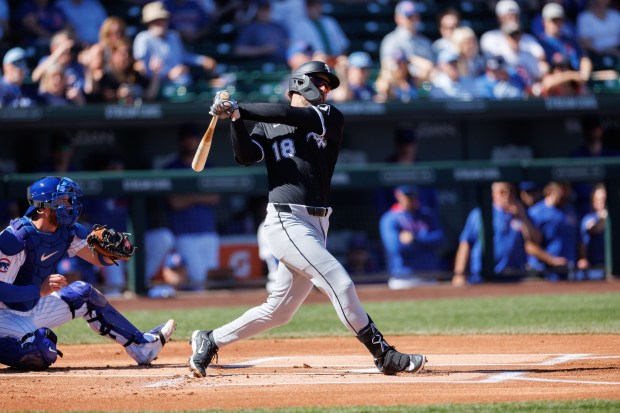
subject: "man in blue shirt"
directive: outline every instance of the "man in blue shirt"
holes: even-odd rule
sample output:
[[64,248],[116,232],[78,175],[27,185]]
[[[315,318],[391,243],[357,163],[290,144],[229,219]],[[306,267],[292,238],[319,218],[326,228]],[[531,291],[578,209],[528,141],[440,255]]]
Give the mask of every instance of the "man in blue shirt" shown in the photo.
[[[492,185],[493,219],[494,274],[501,274],[516,273],[523,276],[526,266],[526,242],[538,243],[539,235],[528,216],[524,207],[517,199],[516,190],[513,185],[507,182],[494,182]],[[482,275],[481,210],[478,206],[470,212],[461,235],[455,261],[454,275],[452,281],[453,285],[459,286],[468,282],[473,283],[482,282]],[[469,261],[469,277],[466,276]]]
[[543,199],[531,207],[528,212],[536,228],[540,231],[541,237],[540,247],[528,248],[528,263],[531,269],[542,272],[546,280],[554,281],[567,278],[576,265],[579,239],[579,221],[574,208],[569,202],[570,198],[570,186],[566,183],[551,182],[545,186]]
[[388,286],[392,289],[399,289],[412,288],[424,281],[419,278],[420,273],[426,273],[440,270],[440,261],[436,249],[444,240],[444,233],[440,226],[438,217],[431,208],[420,204],[416,186],[398,186],[394,192],[397,203],[380,218],[380,231],[390,275]]

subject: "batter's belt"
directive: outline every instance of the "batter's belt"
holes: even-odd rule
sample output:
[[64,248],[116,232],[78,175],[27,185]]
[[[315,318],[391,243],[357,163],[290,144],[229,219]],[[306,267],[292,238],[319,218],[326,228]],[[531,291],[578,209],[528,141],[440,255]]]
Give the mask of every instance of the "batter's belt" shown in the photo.
[[[328,216],[329,208],[322,207],[308,206],[304,206],[308,214],[314,216],[323,217]],[[289,204],[279,203],[273,203],[275,210],[279,212],[293,213],[293,210]]]

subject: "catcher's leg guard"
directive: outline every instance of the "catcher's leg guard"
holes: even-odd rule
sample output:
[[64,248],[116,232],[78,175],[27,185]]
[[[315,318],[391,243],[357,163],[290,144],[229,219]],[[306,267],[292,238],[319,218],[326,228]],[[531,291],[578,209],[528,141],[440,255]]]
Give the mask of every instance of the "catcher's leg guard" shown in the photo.
[[[142,344],[151,341],[139,330],[113,307],[108,302],[104,295],[90,284],[81,281],[77,281],[58,291],[58,295],[68,304],[74,319],[77,311],[81,312],[84,318],[88,323],[91,329],[103,336],[108,336],[126,347],[133,343]],[[83,306],[86,306],[85,311]]]
[[56,348],[57,338],[53,331],[47,328],[39,328],[33,332],[26,334],[21,340],[11,337],[0,338],[0,363],[7,365],[20,370],[35,371],[45,370],[51,365],[56,362],[58,356],[63,354]]
[[426,356],[417,354],[406,354],[399,352],[392,346],[387,343],[380,332],[369,317],[369,324],[358,333],[357,339],[364,344],[373,356],[376,367],[384,374],[389,375],[393,375],[399,372],[409,372],[414,373],[423,369],[426,360]]

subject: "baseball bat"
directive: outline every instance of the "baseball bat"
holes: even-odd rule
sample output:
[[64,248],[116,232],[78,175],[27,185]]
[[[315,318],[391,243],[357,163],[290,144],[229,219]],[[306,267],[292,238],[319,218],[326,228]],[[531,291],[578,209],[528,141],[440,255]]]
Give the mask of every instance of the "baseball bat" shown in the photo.
[[[213,116],[207,129],[203,136],[197,149],[194,157],[192,163],[192,168],[195,172],[199,172],[203,170],[205,166],[210,150],[213,136],[216,125],[218,120],[218,116]],[[226,92],[222,92],[219,97],[223,100],[228,100],[230,95]]]

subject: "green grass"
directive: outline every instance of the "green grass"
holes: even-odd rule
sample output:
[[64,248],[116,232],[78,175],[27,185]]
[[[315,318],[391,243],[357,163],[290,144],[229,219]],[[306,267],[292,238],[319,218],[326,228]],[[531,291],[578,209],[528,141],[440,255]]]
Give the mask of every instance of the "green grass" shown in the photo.
[[[322,413],[330,412],[347,413],[544,413],[612,413],[620,411],[620,401],[600,400],[581,400],[579,401],[550,401],[511,403],[486,403],[443,404],[416,406],[363,406],[330,408],[328,409],[315,407],[299,408],[234,410],[238,413]],[[179,410],[180,413],[208,412],[213,413],[221,413],[230,412],[230,410]],[[132,413],[162,413],[158,411],[145,410]],[[30,412],[34,413],[45,413],[43,412]]]
[[[602,293],[598,294],[566,294],[460,299],[448,299],[366,303],[365,308],[386,335],[471,335],[494,334],[620,334],[620,293]],[[426,412],[435,413],[565,413],[610,413],[620,411],[620,401],[608,400],[582,400],[578,401],[544,401],[512,403],[440,404],[420,406],[363,406],[335,408],[309,407],[305,408],[236,410],[237,412],[256,413],[278,412],[297,413],[355,412],[382,413]],[[166,300],[161,301],[162,310],[126,312],[126,316],[140,328],[146,330],[172,317],[179,322],[175,340],[187,340],[194,329],[214,328],[237,317],[249,308],[244,306],[220,308],[165,310]],[[331,305],[325,304],[304,304],[290,323],[259,336],[276,338],[334,336],[351,336],[338,319]],[[56,329],[61,345],[71,343],[97,343],[108,341],[94,333],[79,319]],[[210,410],[210,412],[225,412],[222,410]]]
[[[457,299],[449,299],[366,303],[365,308],[385,335],[469,335],[494,334],[620,334],[620,293],[601,293],[597,294],[569,294]],[[250,307],[238,307],[145,311],[128,312],[124,314],[138,327],[145,331],[169,318],[176,318],[178,325],[175,340],[188,339],[194,329],[211,329],[232,320]],[[292,338],[338,336],[351,336],[339,321],[333,308],[328,304],[307,304],[302,306],[290,323],[258,336],[264,338]],[[101,343],[107,340],[94,334],[80,319],[55,329],[61,344],[76,343]],[[162,299],[162,309],[167,302]]]

